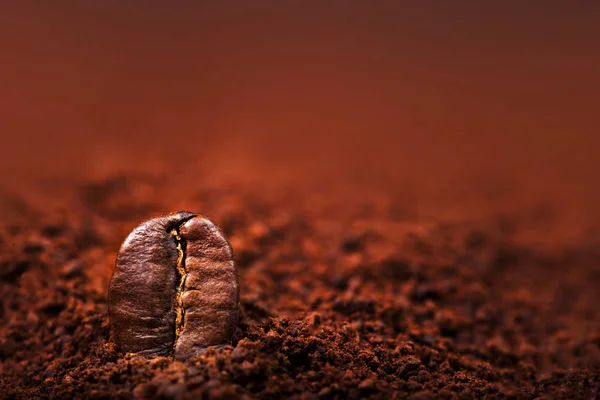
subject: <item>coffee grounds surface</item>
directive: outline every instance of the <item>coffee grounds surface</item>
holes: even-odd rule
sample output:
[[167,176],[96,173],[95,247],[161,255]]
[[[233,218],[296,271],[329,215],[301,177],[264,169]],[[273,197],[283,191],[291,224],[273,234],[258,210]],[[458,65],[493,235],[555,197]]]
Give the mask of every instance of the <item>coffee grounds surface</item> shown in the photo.
[[[266,189],[255,184],[203,181],[200,175],[192,188],[174,202],[166,193],[178,192],[161,179],[123,174],[79,185],[74,198],[59,212],[31,212],[27,223],[3,225],[0,240],[0,396],[4,398],[223,398],[393,399],[466,398],[597,398],[600,387],[600,312],[598,308],[600,277],[600,247],[592,232],[578,242],[556,241],[549,245],[529,240],[522,221],[529,216],[492,214],[477,221],[446,221],[414,217],[384,193],[364,191],[353,197],[342,189],[310,190],[286,187]],[[240,321],[232,345],[181,361],[160,357],[152,358],[120,353],[110,338],[106,293],[118,248],[129,231],[145,219],[180,209],[197,211],[218,223],[232,244],[239,270],[241,293]]]

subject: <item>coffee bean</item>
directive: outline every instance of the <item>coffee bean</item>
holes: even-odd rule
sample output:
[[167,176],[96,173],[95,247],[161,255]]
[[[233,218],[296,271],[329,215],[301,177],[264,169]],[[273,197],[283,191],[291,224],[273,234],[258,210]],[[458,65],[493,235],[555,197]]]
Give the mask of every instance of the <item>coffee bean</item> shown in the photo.
[[108,299],[110,322],[113,339],[121,351],[141,354],[147,356],[173,356],[179,360],[201,353],[209,346],[222,346],[230,342],[237,325],[239,309],[239,287],[236,267],[231,248],[221,231],[210,221],[193,213],[183,211],[147,221],[136,227],[124,242],[117,257],[115,270],[109,285]]

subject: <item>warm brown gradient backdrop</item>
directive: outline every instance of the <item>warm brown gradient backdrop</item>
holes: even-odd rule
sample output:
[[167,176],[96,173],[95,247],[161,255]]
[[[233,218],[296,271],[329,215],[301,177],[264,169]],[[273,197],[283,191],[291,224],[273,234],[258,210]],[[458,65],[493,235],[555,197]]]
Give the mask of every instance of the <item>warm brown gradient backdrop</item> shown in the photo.
[[452,200],[480,190],[483,182],[518,182],[536,197],[555,196],[590,222],[600,216],[595,210],[600,199],[599,183],[600,7],[592,2],[509,2],[385,1],[239,1],[166,2],[158,1],[1,2],[0,9],[0,160],[4,191],[18,192],[23,178],[37,178],[60,174],[83,175],[151,160],[167,160],[184,170],[197,161],[212,158],[220,169],[230,164],[229,153],[240,170],[259,165],[307,179],[311,176],[385,180],[391,187],[396,180],[409,180],[427,187],[439,187]]

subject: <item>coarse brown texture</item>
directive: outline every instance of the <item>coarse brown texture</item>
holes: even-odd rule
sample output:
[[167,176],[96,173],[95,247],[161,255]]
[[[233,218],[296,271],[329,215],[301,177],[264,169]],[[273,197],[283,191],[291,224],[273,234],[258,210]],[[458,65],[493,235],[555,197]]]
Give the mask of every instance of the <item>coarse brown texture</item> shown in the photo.
[[123,356],[110,341],[106,291],[119,242],[140,220],[166,211],[174,205],[156,195],[170,186],[153,178],[127,174],[83,184],[67,213],[42,217],[30,227],[5,227],[1,242],[0,392],[4,398],[197,398],[202,394],[210,398],[424,398],[594,398],[599,390],[600,322],[597,287],[600,283],[598,242],[590,231],[573,245],[561,240],[549,246],[528,239],[535,223],[543,233],[551,212],[538,208],[521,214],[496,216],[476,222],[423,221],[404,208],[401,199],[362,189],[360,200],[336,185],[298,192],[285,187],[237,183],[199,178],[185,197],[185,208],[199,210],[212,217],[230,239],[240,270],[241,314],[233,345],[182,361],[163,357]]

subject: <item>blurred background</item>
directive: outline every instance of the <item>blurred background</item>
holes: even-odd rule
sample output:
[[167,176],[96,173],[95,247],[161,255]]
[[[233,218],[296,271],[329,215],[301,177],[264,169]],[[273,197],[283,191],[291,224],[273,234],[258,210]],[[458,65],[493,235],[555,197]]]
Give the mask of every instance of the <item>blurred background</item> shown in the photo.
[[[483,207],[500,209],[518,204],[550,203],[578,227],[589,227],[600,222],[598,177],[600,82],[600,6],[598,2],[510,1],[373,1],[146,1],[1,2],[0,12],[0,196],[23,196],[36,191],[41,207],[60,205],[73,182],[137,168],[192,174],[198,168],[229,172],[234,176],[249,175],[264,182],[282,180],[289,184],[316,181],[371,185],[440,211],[450,209],[469,214]],[[13,215],[16,210],[3,206],[4,215]]]

